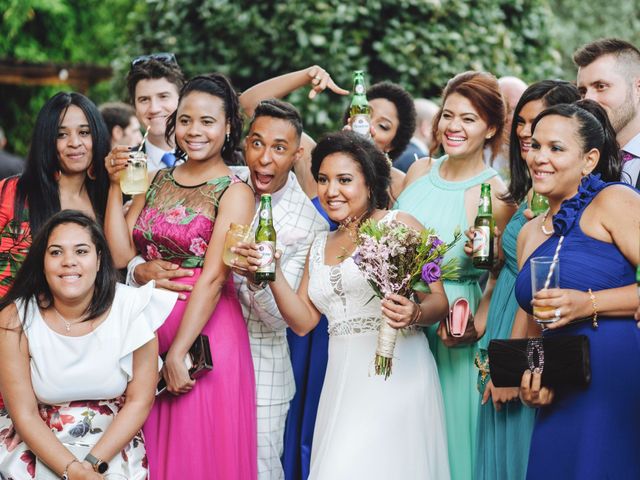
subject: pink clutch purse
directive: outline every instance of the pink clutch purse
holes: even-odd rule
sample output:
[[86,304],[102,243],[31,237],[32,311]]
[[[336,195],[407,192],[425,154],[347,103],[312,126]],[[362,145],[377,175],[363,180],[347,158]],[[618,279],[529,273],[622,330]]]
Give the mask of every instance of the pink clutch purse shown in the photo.
[[449,315],[447,319],[447,328],[451,336],[456,337],[462,337],[465,333],[470,316],[470,308],[468,300],[466,298],[460,297],[455,300],[451,305]]

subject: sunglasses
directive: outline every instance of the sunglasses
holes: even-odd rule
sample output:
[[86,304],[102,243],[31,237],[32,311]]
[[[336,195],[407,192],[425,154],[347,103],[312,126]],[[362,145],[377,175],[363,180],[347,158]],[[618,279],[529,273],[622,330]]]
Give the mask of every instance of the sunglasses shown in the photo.
[[135,58],[131,61],[131,67],[134,67],[140,64],[148,61],[152,59],[163,63],[179,65],[178,64],[174,53],[166,52],[162,52],[160,53],[155,53],[146,55],[142,55]]

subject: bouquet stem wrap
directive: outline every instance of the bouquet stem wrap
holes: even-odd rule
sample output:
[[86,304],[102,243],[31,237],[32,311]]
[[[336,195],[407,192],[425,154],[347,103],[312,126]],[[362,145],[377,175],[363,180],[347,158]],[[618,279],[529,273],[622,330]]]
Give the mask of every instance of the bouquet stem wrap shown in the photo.
[[[453,280],[457,278],[457,266],[455,260],[443,262],[444,254],[461,238],[461,232],[456,228],[452,242],[446,243],[439,239],[434,230],[430,229],[418,231],[397,220],[377,220],[370,218],[361,224],[358,230],[356,243],[357,247],[352,257],[354,262],[373,290],[373,298],[385,299],[385,293],[393,293],[408,298],[414,293],[427,294],[431,292],[429,284],[446,279]],[[384,375],[385,381],[392,373],[392,362],[398,331],[387,323],[387,319],[383,314],[378,337],[375,358],[375,375]]]
[[398,330],[390,326],[387,322],[387,317],[383,315],[378,336],[375,360],[375,375],[384,375],[386,381],[391,374],[393,355],[398,334]]

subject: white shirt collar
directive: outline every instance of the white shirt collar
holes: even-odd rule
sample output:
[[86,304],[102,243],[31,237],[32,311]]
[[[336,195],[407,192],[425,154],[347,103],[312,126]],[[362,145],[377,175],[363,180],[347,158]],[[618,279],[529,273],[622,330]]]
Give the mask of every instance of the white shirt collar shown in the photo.
[[151,171],[158,170],[167,166],[160,161],[165,153],[172,153],[172,151],[166,151],[154,145],[147,138],[145,141],[145,151],[147,155],[148,163],[148,169]]
[[640,133],[639,133],[631,139],[622,149],[623,150],[631,154],[636,157],[640,157]]

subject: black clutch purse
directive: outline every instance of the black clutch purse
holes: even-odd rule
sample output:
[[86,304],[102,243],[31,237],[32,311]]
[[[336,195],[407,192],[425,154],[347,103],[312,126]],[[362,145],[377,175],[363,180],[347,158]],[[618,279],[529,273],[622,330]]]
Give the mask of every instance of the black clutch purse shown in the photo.
[[[213,370],[213,365],[211,353],[208,336],[201,333],[196,339],[185,357],[185,364],[189,372],[190,378],[195,379],[201,376],[208,371]],[[160,378],[157,386],[156,395],[163,393],[166,389],[166,383],[164,378]],[[166,353],[160,356],[165,361]]]
[[583,387],[589,384],[591,377],[589,345],[589,337],[583,335],[555,336],[543,338],[518,339],[510,340],[491,340],[488,348],[490,375],[495,387],[515,387],[520,386],[523,373],[527,370],[539,369],[542,374],[542,385],[549,387],[561,386],[565,385]]

